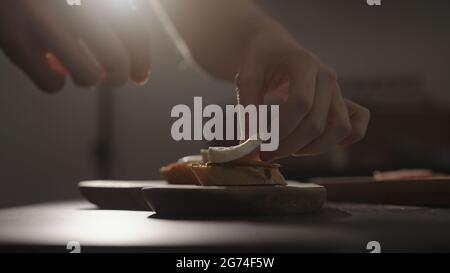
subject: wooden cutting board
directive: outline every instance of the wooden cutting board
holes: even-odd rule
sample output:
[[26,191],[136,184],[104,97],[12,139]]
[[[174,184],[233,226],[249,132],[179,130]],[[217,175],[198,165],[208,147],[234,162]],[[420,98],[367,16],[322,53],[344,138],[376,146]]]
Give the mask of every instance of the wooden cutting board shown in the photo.
[[322,208],[326,200],[326,191],[324,187],[318,185],[294,182],[288,182],[288,186],[244,186],[222,187],[184,186],[168,185],[163,181],[84,181],[79,183],[79,190],[85,198],[102,209],[129,210],[153,210],[160,216],[180,217],[185,216],[224,216],[255,215],[271,215],[294,214],[318,211]]
[[328,201],[346,202],[371,203],[399,205],[427,206],[450,207],[450,177],[446,176],[411,179],[393,180],[377,181],[371,177],[342,177],[314,178],[309,181],[319,184],[323,186],[327,189],[327,197]]
[[166,183],[162,181],[119,181],[98,180],[94,181],[83,181],[78,184],[78,188],[85,199],[102,209],[123,210],[152,210],[148,206],[142,194],[142,188],[154,186],[165,185]]
[[207,187],[197,186],[167,186],[144,188],[143,191],[146,199],[150,207],[156,212],[157,216],[172,217],[199,216],[217,217],[218,216],[262,216],[287,215],[307,213],[319,211],[324,205],[326,201],[326,190],[321,186],[313,184],[290,182],[288,186],[233,186],[221,187],[211,186]]

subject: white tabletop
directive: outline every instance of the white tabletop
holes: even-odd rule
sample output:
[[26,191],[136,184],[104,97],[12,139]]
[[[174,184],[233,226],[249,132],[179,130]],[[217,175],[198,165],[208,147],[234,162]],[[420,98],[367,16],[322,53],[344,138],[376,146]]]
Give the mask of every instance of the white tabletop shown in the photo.
[[158,219],[153,212],[143,211],[124,211],[98,210],[92,205],[84,201],[70,201],[72,202],[49,203],[2,209],[0,211],[0,251],[66,251],[66,246],[69,241],[79,241],[83,251],[208,251],[249,251],[342,252],[367,251],[366,246],[369,241],[379,241],[384,251],[450,251],[450,209],[353,204],[328,204],[324,211],[318,214],[272,218],[240,219]]

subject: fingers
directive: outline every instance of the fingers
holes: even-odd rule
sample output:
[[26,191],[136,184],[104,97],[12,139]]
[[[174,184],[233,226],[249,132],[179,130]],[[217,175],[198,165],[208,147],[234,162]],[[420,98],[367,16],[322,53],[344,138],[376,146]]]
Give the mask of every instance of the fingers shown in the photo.
[[314,141],[314,140],[322,135],[327,125],[327,119],[329,114],[331,101],[334,94],[339,92],[338,86],[335,77],[330,72],[323,70],[318,73],[313,105],[311,110],[298,126],[291,134],[281,141],[279,149],[273,152],[263,154],[263,158],[270,161],[275,159],[289,156],[294,154],[303,147]]
[[315,58],[305,51],[298,51],[291,55],[287,65],[289,81],[289,96],[288,100],[280,105],[280,139],[283,139],[292,133],[295,129],[310,111],[312,108],[314,100],[316,85],[316,80],[318,69]]
[[[136,12],[131,14],[131,6],[126,3],[115,6],[105,1],[99,2],[88,2],[81,8],[74,11],[63,13],[56,13],[54,17],[50,16],[38,21],[40,25],[32,27],[36,40],[40,45],[55,55],[67,69],[76,84],[82,87],[90,87],[101,82],[107,85],[118,87],[127,83],[130,78],[136,82],[142,84],[147,80],[150,68],[150,44],[145,19],[139,12],[140,7],[136,7]],[[119,16],[112,14],[112,10],[117,10]],[[121,9],[130,8],[126,12]],[[41,13],[46,11],[40,10]]]
[[343,140],[350,135],[352,131],[352,127],[346,105],[339,90],[339,92],[335,92],[333,98],[325,129],[322,135],[318,138],[308,145],[304,147],[295,153],[295,155],[316,155],[324,153],[330,150]]
[[131,31],[119,30],[119,37],[123,43],[125,47],[130,60],[130,72],[129,76],[132,80],[138,84],[144,84],[148,80],[150,71],[150,43],[145,31],[139,31],[139,28]]
[[337,79],[336,73],[324,65],[313,55],[305,51],[297,51],[290,54],[288,60],[274,66],[263,58],[253,57],[246,61],[244,66],[236,79],[236,83],[240,92],[240,103],[244,105],[255,104],[261,104],[263,100],[273,95],[281,99],[280,108],[280,140],[279,148],[275,151],[262,153],[261,157],[265,160],[269,161],[293,155],[312,155],[324,153],[338,145],[348,145],[360,140],[364,137],[370,116],[368,110],[354,103],[343,98]]
[[339,146],[347,146],[355,143],[363,139],[365,136],[370,118],[370,112],[365,108],[349,100],[343,99],[345,100],[339,100],[341,105],[344,105],[347,110],[348,114],[343,115],[343,111],[336,110],[336,107],[332,107],[326,131],[321,137],[309,145],[297,152],[298,155],[315,155],[322,154],[330,150],[339,143]]
[[345,100],[346,105],[349,113],[350,119],[352,126],[352,130],[350,135],[346,137],[343,141],[339,142],[340,146],[347,146],[355,143],[361,140],[365,137],[370,119],[370,112],[368,109],[361,106],[349,100]]
[[79,40],[69,33],[63,25],[56,24],[45,20],[40,22],[42,24],[33,27],[31,31],[34,41],[38,46],[52,52],[57,57],[72,76],[74,83],[82,87],[89,87],[95,85],[100,81],[102,73],[100,69],[88,50],[80,44]]
[[130,72],[130,60],[126,50],[122,42],[109,26],[103,21],[91,14],[87,14],[83,19],[84,19],[83,23],[73,26],[75,30],[81,38],[85,46],[91,53],[102,70],[103,74],[101,79],[104,84],[116,87],[126,84],[129,78]]
[[45,51],[35,45],[25,37],[18,34],[15,36],[10,38],[10,43],[1,46],[12,62],[19,66],[41,90],[50,93],[56,92],[62,89],[64,85],[66,76],[63,70],[58,71],[56,68],[53,57],[48,56]]
[[109,17],[111,26],[124,46],[127,52],[130,62],[130,79],[139,84],[143,84],[147,81],[149,76],[151,63],[150,51],[150,36],[148,31],[148,27],[144,12],[147,12],[147,1],[138,0],[140,1],[134,1],[127,13],[121,15],[113,14]]

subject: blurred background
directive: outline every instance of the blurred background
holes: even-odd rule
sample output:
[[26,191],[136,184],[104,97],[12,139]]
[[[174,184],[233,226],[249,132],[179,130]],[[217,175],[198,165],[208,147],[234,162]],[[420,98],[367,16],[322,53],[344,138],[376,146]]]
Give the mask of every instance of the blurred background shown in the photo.
[[[270,14],[286,26],[303,45],[313,51],[338,71],[343,92],[349,97],[370,109],[373,117],[365,140],[345,150],[336,150],[318,157],[289,159],[282,162],[286,178],[303,180],[314,176],[371,175],[374,170],[387,170],[403,168],[430,168],[437,171],[450,172],[450,79],[449,75],[450,45],[450,5],[445,1],[382,0],[382,7],[369,7],[365,0],[333,1],[318,0],[286,1],[261,0],[257,2]],[[159,179],[159,170],[161,166],[188,154],[195,154],[210,143],[198,142],[175,142],[170,136],[170,129],[174,120],[170,118],[170,111],[175,104],[193,105],[193,96],[202,96],[205,104],[213,103],[222,105],[235,103],[234,89],[231,84],[219,81],[186,65],[155,15],[150,13],[151,20],[153,68],[150,82],[144,88],[130,85],[118,90],[81,90],[69,84],[63,92],[51,96],[39,92],[18,68],[13,65],[0,53],[0,207],[78,197],[77,181],[93,179]]]

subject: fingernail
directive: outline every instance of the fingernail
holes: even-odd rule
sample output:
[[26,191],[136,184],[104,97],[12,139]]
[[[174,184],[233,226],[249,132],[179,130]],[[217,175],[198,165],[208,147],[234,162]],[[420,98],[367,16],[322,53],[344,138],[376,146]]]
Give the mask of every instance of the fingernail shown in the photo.
[[150,76],[150,72],[149,72],[144,75],[137,77],[133,78],[133,80],[137,85],[142,86],[146,84],[149,80]]

